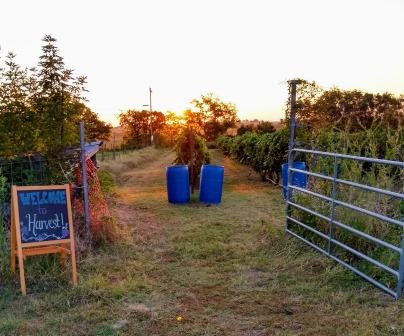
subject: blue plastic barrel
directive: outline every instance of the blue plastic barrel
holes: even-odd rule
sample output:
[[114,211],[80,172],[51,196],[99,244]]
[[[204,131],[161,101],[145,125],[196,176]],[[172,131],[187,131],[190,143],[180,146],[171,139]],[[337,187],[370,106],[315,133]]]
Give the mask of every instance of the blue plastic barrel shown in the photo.
[[[292,185],[304,188],[306,188],[307,184],[307,175],[303,173],[291,172],[292,174]],[[287,196],[288,172],[288,163],[284,163],[286,164],[282,164],[282,179],[283,193],[285,200]],[[293,168],[294,168],[302,170],[307,170],[305,162],[297,161],[293,163]]]
[[202,202],[212,204],[219,204],[221,201],[223,187],[224,171],[224,167],[216,165],[202,165],[201,171],[200,182],[200,191],[199,200]]
[[189,202],[190,198],[189,178],[188,165],[174,165],[166,168],[167,191],[168,197],[168,202],[176,204],[184,204]]

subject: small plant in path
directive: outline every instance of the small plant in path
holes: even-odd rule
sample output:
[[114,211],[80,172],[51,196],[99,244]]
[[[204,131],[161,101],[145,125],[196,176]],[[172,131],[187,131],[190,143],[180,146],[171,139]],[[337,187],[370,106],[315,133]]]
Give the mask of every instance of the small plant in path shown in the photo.
[[200,173],[202,165],[210,162],[210,156],[205,140],[201,137],[195,134],[191,128],[189,128],[184,130],[178,138],[175,147],[176,157],[173,163],[178,164],[187,164],[189,168],[190,174],[190,183],[192,187],[192,190],[198,186],[198,180]]

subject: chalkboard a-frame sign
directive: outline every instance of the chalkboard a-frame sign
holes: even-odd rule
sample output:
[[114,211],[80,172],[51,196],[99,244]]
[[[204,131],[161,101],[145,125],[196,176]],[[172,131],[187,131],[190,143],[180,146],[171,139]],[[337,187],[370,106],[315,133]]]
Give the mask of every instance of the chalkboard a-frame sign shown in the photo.
[[60,253],[61,262],[64,266],[67,253],[71,255],[72,277],[73,284],[77,284],[77,278],[74,237],[69,185],[36,186],[12,186],[11,197],[11,269],[14,274],[16,270],[16,262],[18,262],[21,290],[23,295],[26,295],[26,289],[24,269],[24,260],[26,256],[54,253]]

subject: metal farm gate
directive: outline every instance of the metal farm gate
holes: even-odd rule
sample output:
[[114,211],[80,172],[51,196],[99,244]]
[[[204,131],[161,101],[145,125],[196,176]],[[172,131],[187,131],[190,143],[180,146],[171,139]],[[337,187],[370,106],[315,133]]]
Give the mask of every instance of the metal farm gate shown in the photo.
[[[361,213],[402,229],[404,228],[404,222],[400,220],[339,200],[337,196],[337,191],[338,185],[344,185],[370,192],[384,195],[404,201],[404,194],[363,184],[348,180],[338,178],[338,161],[342,159],[352,160],[374,164],[379,164],[392,166],[404,169],[404,163],[402,162],[377,159],[296,148],[293,148],[291,154],[288,169],[288,176],[286,228],[286,232],[303,241],[317,250],[331,258],[397,299],[400,295],[402,291],[404,278],[404,239],[401,235],[401,244],[398,246],[386,241],[373,236],[349,225],[349,223],[343,223],[335,219],[335,212],[336,206],[343,207],[353,212]],[[379,261],[349,246],[335,237],[334,232],[336,227],[349,233],[391,250],[399,256],[399,265],[398,269],[394,269]],[[374,278],[366,274],[353,265],[343,260],[334,253],[334,245],[352,254],[357,257],[366,261],[395,277],[397,281],[396,289],[393,290]],[[332,176],[293,168],[293,153],[303,153],[332,158],[334,163]],[[305,174],[314,178],[328,181],[332,183],[331,193],[331,197],[312,191],[308,189],[292,185],[293,173]],[[329,204],[328,216],[322,214],[299,203],[293,195],[293,191],[297,191],[304,194],[317,198]],[[328,223],[328,233],[321,232],[312,226],[308,225],[293,217],[292,208],[298,209],[311,215],[318,217]],[[290,227],[290,223],[293,223],[299,227],[312,233],[326,241],[326,248],[324,249],[314,242],[303,237],[302,231],[294,230]]]
[[[404,174],[404,162],[318,151],[300,148],[295,148],[295,131],[296,85],[299,81],[291,81],[291,91],[290,138],[288,158],[288,177],[286,197],[286,232],[304,242],[342,265],[384,291],[398,299],[402,293],[404,278],[404,190],[402,186],[393,186],[395,191],[350,179],[346,177],[340,178],[339,174],[341,161],[355,162],[362,167],[374,169],[378,166],[390,167],[390,171],[395,171],[401,185]],[[353,203],[346,195],[347,189],[357,190],[369,196],[374,195],[387,198],[387,203],[395,209],[401,208],[399,216],[389,216],[375,208],[371,210]],[[292,167],[296,155],[328,159],[327,173],[302,170]],[[389,252],[392,256],[389,261],[395,258],[393,262],[385,262],[365,251],[360,251],[339,237],[344,235],[349,237],[351,243],[360,240]],[[383,225],[387,232],[394,232],[395,240],[377,237],[363,227],[354,224],[355,216],[361,216],[379,223],[377,227]],[[306,187],[297,186],[294,181],[294,174],[303,174],[307,178],[311,178],[316,183],[329,183],[328,196],[313,190],[310,184]],[[302,201],[302,196],[324,204],[319,211]],[[344,222],[336,216],[337,207],[348,213],[351,219]],[[378,279],[367,272],[368,268],[360,266],[366,264],[377,270]],[[379,279],[385,279],[382,274],[386,274],[393,279],[388,286]],[[323,222],[321,227],[313,225],[314,220]],[[347,254],[352,257],[344,258]],[[301,216],[294,216],[297,212]]]

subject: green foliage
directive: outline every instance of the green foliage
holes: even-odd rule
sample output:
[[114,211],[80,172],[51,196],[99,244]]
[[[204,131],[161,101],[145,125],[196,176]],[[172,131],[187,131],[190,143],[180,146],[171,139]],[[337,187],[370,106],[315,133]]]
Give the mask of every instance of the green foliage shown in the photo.
[[264,121],[259,124],[258,123],[257,129],[257,133],[272,133],[276,131],[275,127],[274,126],[271,122],[267,121]]
[[201,170],[201,166],[210,162],[210,154],[207,147],[206,142],[203,138],[195,134],[190,128],[184,130],[178,138],[175,147],[176,157],[174,161],[175,164],[185,164],[189,166],[190,172],[190,182],[193,187],[196,187],[198,183],[198,179]]
[[37,152],[44,153],[77,144],[79,139],[79,133],[77,127],[77,121],[84,120],[88,129],[89,139],[102,138],[109,134],[111,126],[99,120],[98,116],[84,105],[85,97],[84,97],[86,78],[82,76],[73,77],[73,70],[67,69],[56,45],[56,39],[49,35],[45,35],[43,39],[42,54],[39,59],[38,67],[30,69],[20,67],[16,62],[15,55],[10,52],[6,57],[4,69],[0,69],[0,157],[12,157],[22,153],[28,153]]
[[253,126],[251,125],[241,125],[237,130],[237,135],[240,136],[248,132],[253,132],[254,130]]
[[145,110],[140,111],[132,109],[125,111],[119,115],[120,126],[124,128],[126,132],[124,138],[126,146],[131,146],[131,148],[141,148],[146,146],[150,144],[151,138],[151,132],[153,132],[153,135],[160,132],[164,128],[166,121],[166,117],[162,112],[158,112],[154,111],[152,112]]
[[81,114],[81,118],[84,122],[85,126],[85,133],[87,141],[102,140],[108,140],[110,137],[112,128],[111,124],[105,122],[100,119],[97,114],[88,107],[83,104],[83,106]]
[[36,112],[36,116],[40,124],[47,129],[47,133],[42,136],[42,140],[46,148],[53,147],[61,147],[66,144],[70,144],[74,142],[74,136],[78,132],[71,133],[71,123],[78,119],[81,111],[81,106],[80,102],[84,99],[83,95],[86,78],[82,76],[76,77],[73,76],[73,70],[65,68],[63,57],[59,55],[59,51],[56,45],[56,39],[49,35],[45,35],[43,39],[42,54],[39,61],[37,70],[35,74],[36,78],[37,93],[33,100],[33,106]]
[[[300,81],[297,93],[297,119],[299,126],[296,130],[298,147],[308,147],[324,151],[341,153],[400,161],[404,160],[404,124],[402,99],[386,93],[382,95],[364,93],[359,91],[343,91],[335,88],[324,91],[314,83]],[[250,166],[264,177],[274,181],[278,181],[271,172],[279,173],[281,164],[287,161],[287,151],[290,131],[286,128],[277,132],[261,135],[250,132],[234,137],[219,137],[218,142],[224,153]],[[339,178],[398,192],[403,192],[404,171],[393,167],[345,160],[339,163]],[[390,217],[403,220],[403,202],[397,199],[356,189],[339,183],[337,189],[337,199]],[[402,229],[363,214],[338,206],[335,211],[335,219],[344,224],[400,247]],[[334,237],[343,243],[393,268],[398,269],[399,255],[386,248],[377,245],[340,228],[335,228]],[[334,253],[346,261],[357,266],[360,270],[376,278],[392,288],[396,285],[396,279],[383,271],[334,245]],[[333,176],[333,159],[308,154],[295,159],[306,161],[309,171]],[[325,216],[330,216],[330,204],[322,200],[296,191],[293,195],[296,202]],[[329,223],[301,210],[293,208],[293,217],[327,235],[329,234]],[[309,178],[308,188],[312,191],[330,197],[332,189],[331,183],[320,179]],[[327,241],[291,222],[289,227],[324,249],[328,248]]]
[[[225,199],[220,207],[208,207],[198,204],[182,207],[170,206],[164,197],[165,178],[160,169],[171,161],[171,153],[149,147],[143,149],[150,157],[134,170],[130,166],[118,168],[113,174],[125,196],[115,198],[118,220],[126,231],[120,243],[97,250],[79,261],[80,286],[70,286],[68,275],[55,267],[48,271],[31,268],[27,273],[30,296],[22,298],[14,284],[0,288],[0,335],[95,335],[100,332],[113,334],[109,325],[120,335],[243,335],[247,334],[264,335],[404,335],[404,321],[401,317],[403,301],[390,299],[351,273],[284,233],[284,205],[278,188],[272,188],[250,177],[247,168],[222,157],[219,151],[213,151],[214,161],[226,167]],[[131,188],[127,188],[129,176],[133,176]],[[182,321],[177,321],[176,316],[183,316]],[[26,258],[30,262],[37,258]],[[118,325],[126,327],[117,330]]]
[[[382,94],[372,94],[354,90],[346,91],[335,88],[323,90],[314,83],[302,81],[297,90],[297,119],[300,127],[296,130],[296,141],[299,145],[324,151],[400,161],[404,161],[403,100],[388,93]],[[338,168],[339,178],[398,192],[403,192],[404,171],[394,167],[357,162],[350,160],[340,160]],[[338,206],[335,211],[335,219],[351,227],[397,246],[401,245],[402,229],[369,216]],[[397,199],[353,188],[339,183],[336,190],[338,200],[367,209],[392,218],[402,219],[400,212],[400,201]],[[334,231],[334,237],[343,243],[393,268],[398,269],[399,255],[386,248],[377,245],[366,239],[361,238],[337,227]],[[334,253],[341,258],[381,281],[391,288],[395,288],[396,278],[338,247],[334,247]],[[307,162],[309,171],[333,176],[333,159],[307,154],[303,159]],[[329,203],[294,191],[294,197],[297,202],[328,217],[330,210]],[[329,223],[298,209],[293,209],[293,217],[327,235],[329,231]],[[308,186],[310,190],[326,196],[331,196],[331,183],[323,180],[310,178]],[[291,227],[307,239],[326,249],[326,241],[290,222]]]
[[[300,79],[298,81],[296,96],[296,118],[301,128],[299,133],[308,132],[314,137],[317,130],[334,128],[338,130],[345,130],[349,132],[356,132],[365,131],[377,125],[383,125],[382,127],[390,127],[395,130],[404,119],[404,101],[403,96],[397,97],[390,93],[376,94],[365,92],[358,90],[342,90],[336,87],[326,90],[320,87],[314,82],[310,82]],[[290,100],[288,99],[285,109],[286,115],[286,119],[289,120],[290,106]],[[289,84],[289,96],[291,87]]]
[[219,134],[224,134],[229,127],[233,127],[237,119],[237,111],[234,104],[222,102],[220,99],[212,94],[202,95],[200,100],[195,99],[191,102],[197,109],[197,111],[185,110],[181,117],[172,112],[164,114],[160,112],[152,112],[145,110],[140,110],[131,109],[119,115],[120,124],[125,130],[125,135],[124,139],[127,146],[141,148],[150,144],[151,132],[153,132],[154,145],[161,147],[171,147],[175,146],[176,141],[184,126],[189,127],[197,134],[209,141],[214,141]]
[[276,184],[279,183],[281,166],[287,159],[287,155],[286,153],[288,145],[289,137],[287,128],[270,133],[258,134],[257,133],[247,132],[240,136],[232,137],[222,136],[218,138],[218,144],[225,154],[231,156],[240,162],[251,166],[255,171],[259,172],[263,180],[268,180]]
[[257,134],[272,133],[276,131],[276,130],[274,126],[271,122],[267,121],[262,121],[257,124],[258,125],[250,124],[246,124],[242,123],[240,127],[237,130],[237,135],[242,135],[245,133],[250,132],[259,133]]
[[204,137],[208,140],[215,140],[220,135],[225,133],[227,129],[234,126],[238,119],[236,106],[230,102],[226,103],[222,101],[212,93],[205,94],[207,95],[202,95],[200,100],[194,99],[191,103],[197,108],[198,112],[194,112],[192,120],[200,120],[199,124],[203,127]]
[[34,118],[35,114],[32,106],[30,102],[32,94],[31,87],[31,83],[36,81],[26,69],[22,69],[16,62],[14,53],[9,53],[6,58],[5,63],[5,68],[0,70],[0,153],[4,156],[10,156],[19,151],[31,150],[35,146],[36,140],[36,135],[33,129]]
[[321,150],[348,154],[400,161],[404,161],[404,119],[394,127],[380,123],[374,123],[368,128],[364,130],[354,132],[347,129],[339,129],[331,127],[316,130],[314,135],[304,134],[300,133],[300,141],[309,144],[310,147]]
[[164,115],[165,119],[161,128],[157,129],[154,135],[154,143],[157,147],[166,148],[171,148],[175,145],[177,137],[181,132],[183,128],[183,117],[179,116],[173,112],[168,112]]
[[[404,178],[397,169],[382,165],[375,165],[347,160],[343,160],[339,165],[339,178],[398,192],[402,192]],[[342,184],[337,184],[336,195],[338,200],[400,220],[404,219],[400,207],[401,200],[387,196],[361,190]],[[343,207],[336,207],[334,217],[338,221],[367,234],[395,245],[399,247],[402,235],[402,228],[377,219]],[[337,227],[334,231],[334,237],[345,244],[389,266],[394,269],[398,269],[399,261],[399,254],[373,243],[369,240],[361,238],[347,231]],[[336,247],[334,252],[345,260],[355,265],[364,271],[393,288],[396,284],[396,280],[386,273],[359,258]],[[330,214],[330,204],[317,198],[308,196],[295,191],[293,195],[297,203],[314,210],[326,216]],[[323,220],[297,209],[292,209],[293,217],[308,225],[313,227],[327,235],[329,231],[329,223]],[[321,158],[310,155],[306,159],[310,164],[309,170],[321,174],[332,175],[333,158]],[[332,183],[319,179],[309,179],[309,187],[311,191],[327,196],[331,195]],[[302,230],[292,223],[293,230],[298,232],[307,239],[318,243],[324,246],[325,240],[319,239],[317,235],[313,234],[306,230]]]
[[98,177],[101,187],[102,191],[105,193],[110,193],[112,192],[115,185],[112,173],[110,171],[103,169],[98,169],[97,172]]

